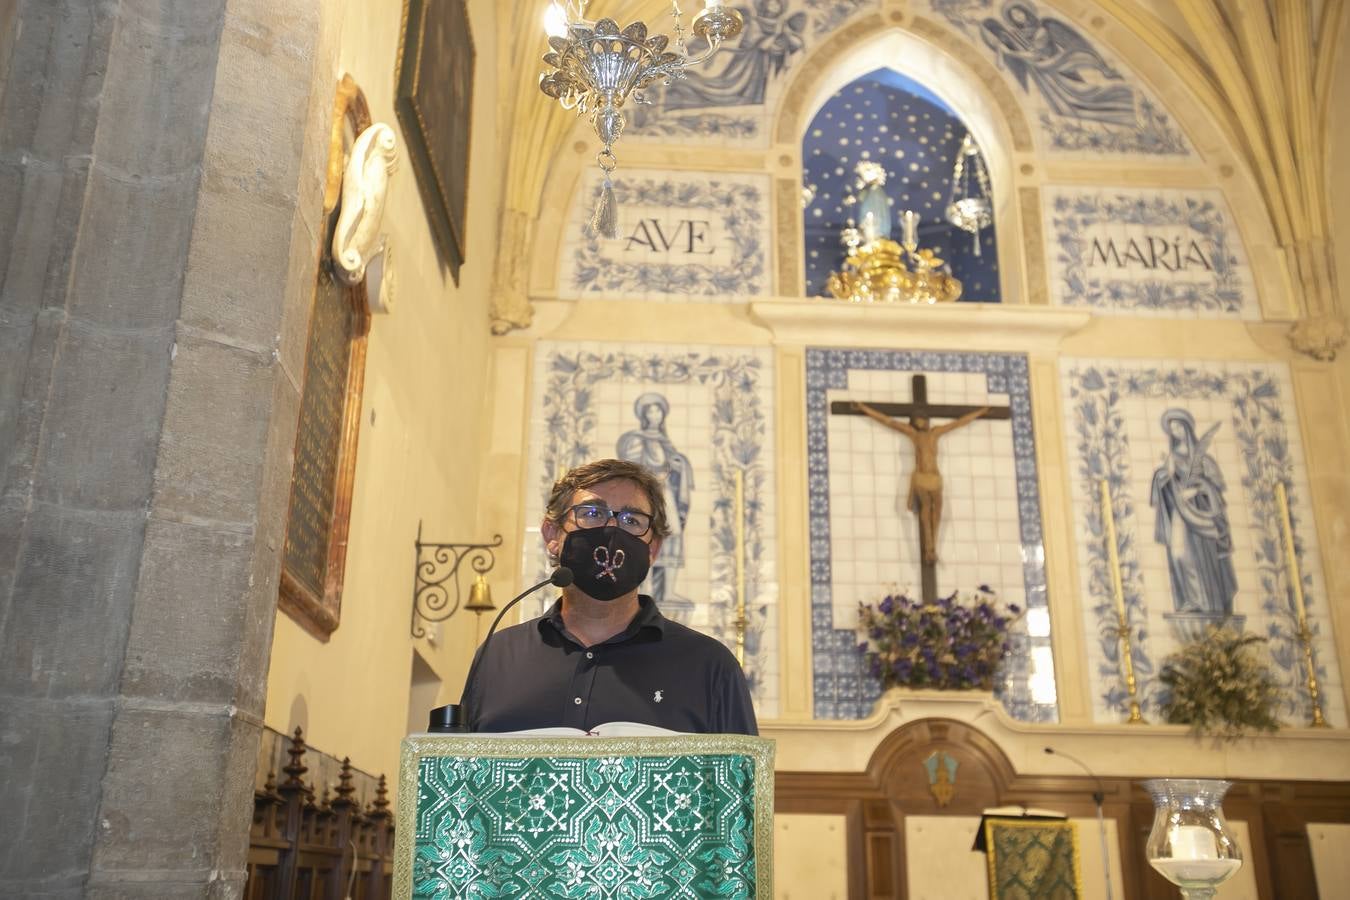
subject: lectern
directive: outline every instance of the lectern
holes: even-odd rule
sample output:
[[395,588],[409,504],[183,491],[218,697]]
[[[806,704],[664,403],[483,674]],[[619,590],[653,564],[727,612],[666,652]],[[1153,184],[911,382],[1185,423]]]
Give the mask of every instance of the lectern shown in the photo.
[[394,897],[398,900],[446,900],[463,897],[771,898],[772,890],[773,742],[741,735],[689,735],[626,737],[557,736],[413,735],[403,742],[395,854]]

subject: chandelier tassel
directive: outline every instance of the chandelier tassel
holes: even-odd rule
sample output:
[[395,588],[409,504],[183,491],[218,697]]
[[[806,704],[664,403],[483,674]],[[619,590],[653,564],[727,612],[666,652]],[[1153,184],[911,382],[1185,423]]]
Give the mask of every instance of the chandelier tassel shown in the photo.
[[604,178],[592,219],[590,223],[592,229],[601,237],[607,239],[615,239],[619,238],[617,201],[613,189],[611,176],[617,162],[608,145],[597,156],[597,161],[604,173]]
[[616,162],[611,147],[618,141],[625,123],[622,108],[625,101],[644,102],[643,91],[655,84],[666,84],[715,55],[724,42],[735,38],[743,31],[743,15],[720,0],[704,0],[704,9],[692,20],[693,35],[707,44],[707,49],[691,57],[685,45],[683,17],[677,0],[671,3],[676,27],[676,53],[668,49],[671,42],[666,35],[649,35],[646,24],[637,20],[621,30],[614,19],[605,18],[592,23],[583,17],[588,0],[552,0],[545,17],[549,51],[542,59],[549,69],[540,77],[539,90],[565,108],[589,115],[603,148],[596,159],[605,175],[590,226],[596,234],[609,239],[618,239],[618,209],[611,178]]

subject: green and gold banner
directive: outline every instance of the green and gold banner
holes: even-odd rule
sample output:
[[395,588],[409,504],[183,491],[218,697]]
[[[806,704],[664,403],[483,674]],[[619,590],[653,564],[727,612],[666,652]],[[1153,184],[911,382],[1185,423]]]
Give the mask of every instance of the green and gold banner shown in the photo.
[[1078,900],[1082,895],[1076,826],[1072,822],[988,818],[985,822],[990,888],[992,900]]
[[476,736],[419,736],[404,741],[396,850],[395,897],[401,900],[451,900],[455,898],[575,898],[579,900],[667,898],[770,898],[773,767],[773,743],[749,736],[689,736],[626,738],[500,738]]

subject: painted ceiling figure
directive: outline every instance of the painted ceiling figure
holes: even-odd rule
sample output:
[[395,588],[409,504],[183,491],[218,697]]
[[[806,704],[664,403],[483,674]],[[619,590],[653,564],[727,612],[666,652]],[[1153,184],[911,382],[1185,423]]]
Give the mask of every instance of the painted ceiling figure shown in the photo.
[[677,450],[667,433],[665,422],[671,406],[663,394],[650,391],[638,397],[633,406],[640,428],[624,433],[617,442],[616,457],[641,465],[653,473],[663,486],[666,510],[671,514],[670,533],[664,540],[660,556],[652,565],[650,577],[650,593],[654,601],[668,613],[692,608],[692,603],[677,595],[675,589],[676,570],[683,567],[684,559],[683,547],[685,530],[694,486],[693,468],[688,458]]
[[1233,545],[1224,496],[1225,484],[1220,468],[1207,449],[1220,424],[1216,423],[1203,437],[1197,438],[1194,417],[1185,409],[1169,408],[1162,416],[1161,425],[1169,440],[1168,456],[1154,472],[1150,504],[1156,509],[1155,540],[1166,547],[1173,600],[1176,612],[1231,616],[1237,585],[1232,556]]
[[659,105],[666,110],[762,105],[765,100],[768,82],[784,72],[790,58],[804,48],[804,34],[807,24],[807,14],[800,12],[784,17],[786,3],[781,0],[756,0],[753,11],[738,7],[745,21],[743,33],[735,46],[725,45],[718,53],[727,59],[726,64],[705,75],[691,73],[673,82],[660,94]]
[[1002,21],[992,17],[985,19],[980,27],[985,44],[993,49],[1025,91],[1033,81],[1047,103],[1057,115],[1123,126],[1136,126],[1137,120],[1133,90],[1125,83],[1121,74],[1109,66],[1098,51],[1071,26],[1055,18],[1039,16],[1030,4],[1013,0],[1004,6]]

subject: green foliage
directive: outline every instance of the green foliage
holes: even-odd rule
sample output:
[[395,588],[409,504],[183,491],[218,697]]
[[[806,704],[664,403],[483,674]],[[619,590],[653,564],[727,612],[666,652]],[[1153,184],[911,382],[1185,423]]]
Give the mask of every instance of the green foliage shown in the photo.
[[1162,705],[1162,713],[1169,724],[1190,724],[1194,733],[1231,741],[1241,738],[1250,731],[1275,732],[1281,725],[1275,711],[1281,701],[1281,691],[1269,666],[1255,646],[1266,641],[1257,635],[1239,633],[1230,628],[1210,626],[1204,636],[1190,642],[1164,661],[1160,678],[1170,693]]

